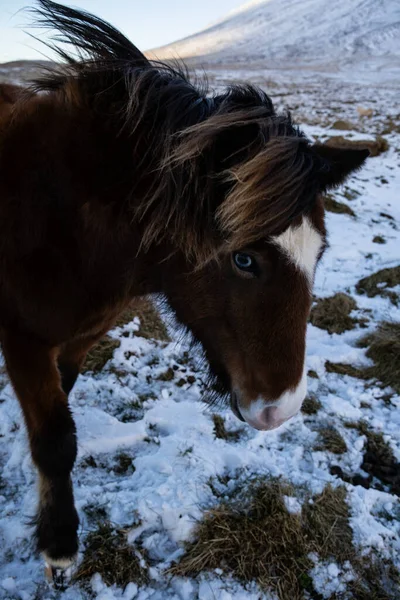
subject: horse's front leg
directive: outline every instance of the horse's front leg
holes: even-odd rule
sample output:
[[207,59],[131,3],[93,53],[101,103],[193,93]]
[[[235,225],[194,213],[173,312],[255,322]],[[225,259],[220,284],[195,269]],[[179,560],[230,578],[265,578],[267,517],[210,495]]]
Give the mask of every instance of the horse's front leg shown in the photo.
[[75,425],[68,406],[67,397],[62,388],[60,375],[57,365],[58,349],[49,347],[38,339],[23,334],[7,331],[2,334],[2,345],[8,371],[13,385],[23,410],[28,432],[32,458],[39,471],[39,502],[36,525],[36,531],[38,548],[52,569],[66,569],[74,562],[78,548],[78,540],[77,533],[79,521],[74,502],[72,485],[70,475],[76,456],[77,449]]
[[63,345],[60,349],[58,357],[58,367],[61,377],[61,386],[66,395],[69,395],[77,379],[88,352],[92,346],[102,338],[111,326],[108,324],[104,327],[96,334],[88,335],[73,339]]

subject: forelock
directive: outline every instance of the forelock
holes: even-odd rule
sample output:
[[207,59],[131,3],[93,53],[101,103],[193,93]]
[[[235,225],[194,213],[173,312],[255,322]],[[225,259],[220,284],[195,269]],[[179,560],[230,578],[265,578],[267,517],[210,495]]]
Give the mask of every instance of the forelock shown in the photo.
[[242,248],[274,233],[286,229],[292,220],[307,210],[315,197],[312,182],[313,161],[308,149],[308,142],[303,136],[272,136],[261,150],[249,159],[235,166],[226,173],[226,179],[232,186],[230,192],[217,210],[217,218],[221,228],[232,247]]

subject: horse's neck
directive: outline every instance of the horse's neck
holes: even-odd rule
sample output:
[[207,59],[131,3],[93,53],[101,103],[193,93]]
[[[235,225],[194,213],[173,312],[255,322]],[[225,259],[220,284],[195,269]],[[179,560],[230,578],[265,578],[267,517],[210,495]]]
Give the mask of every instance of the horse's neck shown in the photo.
[[18,99],[18,98],[22,96],[24,89],[20,86],[14,84],[0,83],[0,106],[6,104],[14,104]]
[[23,90],[24,89],[19,86],[3,83],[0,86],[0,127],[5,124],[8,120],[12,112],[13,106],[18,99],[21,95]]
[[[106,127],[86,108],[75,110],[58,101],[56,94],[33,96],[16,109],[15,127],[10,127],[0,160],[0,169],[14,170],[13,189],[4,189],[4,196],[19,196],[26,216],[45,237],[47,229],[46,220],[52,223],[53,231],[61,231],[59,246],[66,254],[78,253],[86,277],[94,281],[108,279],[114,291],[118,295],[118,281],[122,281],[125,291],[130,288],[134,295],[165,291],[165,280],[173,273],[175,250],[168,241],[146,247],[142,245],[144,224],[135,217],[135,206],[153,180],[142,164],[135,172],[135,166],[142,151],[129,137],[120,136],[110,128]],[[43,202],[43,210],[34,212],[33,207],[38,198]],[[77,242],[63,242],[62,235],[68,240],[71,233]],[[25,177],[33,182],[28,189],[24,181]],[[64,243],[70,245],[61,248]]]

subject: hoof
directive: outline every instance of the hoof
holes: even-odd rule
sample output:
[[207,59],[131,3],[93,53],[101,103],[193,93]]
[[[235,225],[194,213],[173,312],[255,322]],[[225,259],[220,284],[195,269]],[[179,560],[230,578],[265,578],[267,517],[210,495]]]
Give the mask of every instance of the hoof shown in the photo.
[[73,572],[73,568],[76,561],[76,555],[70,558],[56,559],[52,559],[44,554],[45,564],[45,571],[46,579],[53,588],[61,591],[67,588],[71,580]]

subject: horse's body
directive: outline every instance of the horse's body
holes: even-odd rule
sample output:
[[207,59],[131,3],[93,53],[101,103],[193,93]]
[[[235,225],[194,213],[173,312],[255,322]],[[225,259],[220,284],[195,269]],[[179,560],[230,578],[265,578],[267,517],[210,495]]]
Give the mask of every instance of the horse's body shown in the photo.
[[275,427],[298,411],[305,394],[304,356],[306,323],[315,268],[325,245],[324,211],[320,193],[341,181],[364,161],[366,153],[311,146],[287,115],[277,116],[267,95],[250,87],[235,87],[209,100],[182,72],[151,63],[117,31],[95,17],[40,0],[42,22],[59,30],[91,59],[87,62],[68,59],[69,66],[42,79],[35,87],[25,91],[17,86],[0,86],[0,315],[1,341],[8,371],[24,412],[33,458],[40,474],[40,501],[37,526],[38,546],[53,567],[68,565],[76,554],[78,518],[74,506],[70,475],[76,455],[75,427],[68,406],[68,398],[88,349],[111,327],[120,312],[136,297],[155,292],[164,294],[178,318],[202,345],[223,394],[230,394],[234,414],[261,430]]

